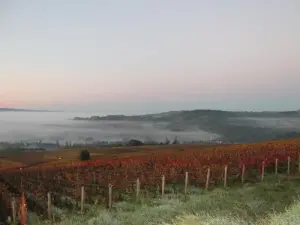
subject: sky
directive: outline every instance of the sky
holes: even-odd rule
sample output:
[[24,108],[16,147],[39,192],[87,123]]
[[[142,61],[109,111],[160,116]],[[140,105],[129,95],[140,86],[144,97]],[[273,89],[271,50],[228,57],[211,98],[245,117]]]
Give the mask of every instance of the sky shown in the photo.
[[300,109],[300,0],[294,0],[211,0],[207,1],[195,0],[124,0],[103,1],[99,0],[43,0],[0,0],[0,107],[35,108],[74,111],[89,111],[123,113],[141,113],[188,109],[250,110],[254,111],[271,110],[287,110]]

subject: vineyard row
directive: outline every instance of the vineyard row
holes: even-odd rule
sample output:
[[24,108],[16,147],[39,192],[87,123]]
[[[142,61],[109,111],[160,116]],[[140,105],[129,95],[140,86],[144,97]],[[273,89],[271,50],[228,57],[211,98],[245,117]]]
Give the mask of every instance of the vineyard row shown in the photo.
[[155,191],[162,195],[169,191],[169,187],[182,186],[180,190],[184,195],[188,195],[188,185],[210,189],[217,185],[222,184],[225,188],[233,182],[251,182],[264,181],[265,173],[292,175],[300,172],[300,165],[299,142],[290,144],[268,144],[259,146],[243,146],[236,149],[232,147],[224,148],[217,148],[207,151],[198,150],[146,155],[140,156],[133,156],[120,159],[104,159],[73,163],[69,165],[48,168],[40,167],[7,171],[3,176],[6,184],[25,193],[27,199],[31,199],[37,207],[31,206],[33,211],[39,208],[42,214],[51,219],[54,207],[84,212],[89,205],[100,204],[111,208],[114,202],[124,200],[128,194],[133,195],[137,198],[144,192],[150,195]]

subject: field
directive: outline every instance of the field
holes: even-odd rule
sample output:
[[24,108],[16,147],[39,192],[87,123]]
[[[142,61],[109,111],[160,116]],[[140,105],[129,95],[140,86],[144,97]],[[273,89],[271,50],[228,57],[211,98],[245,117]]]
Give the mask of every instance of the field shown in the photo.
[[[232,186],[226,189],[220,188],[216,188],[206,193],[203,189],[191,187],[187,199],[181,193],[171,194],[166,194],[164,197],[150,198],[142,196],[139,202],[132,200],[129,198],[125,201],[115,203],[113,211],[109,211],[103,207],[97,205],[90,208],[88,212],[84,215],[78,215],[64,212],[65,218],[59,225],[79,225],[83,224],[94,225],[139,225],[143,224],[148,225],[247,225],[298,225],[300,220],[300,204],[299,199],[294,197],[300,195],[299,185],[300,181],[285,181],[281,183],[269,176],[263,184],[249,184]],[[35,216],[31,214],[33,224],[45,225],[46,223],[39,219]]]
[[[10,151],[1,152],[1,158],[6,159],[13,162],[22,164],[29,167],[33,165],[39,165],[39,164],[44,166],[50,164],[59,164],[67,162],[79,162],[79,154],[82,149],[61,149],[59,150],[43,152],[8,152]],[[216,145],[173,145],[169,146],[163,145],[157,146],[149,146],[127,147],[110,147],[92,148],[88,148],[89,152],[91,153],[92,159],[97,159],[117,157],[124,157],[140,155],[146,155],[150,153],[173,152],[179,151],[183,149],[187,150],[191,150],[195,149],[199,150],[204,149],[215,146]],[[57,159],[62,156],[62,161]]]
[[4,158],[0,158],[0,171],[9,169],[19,167],[23,167],[24,165],[23,163],[16,161],[11,160]]
[[[27,200],[27,205],[31,213],[35,212],[43,218],[49,217],[49,209],[51,209],[51,220],[58,222],[64,219],[64,215],[82,213],[86,215],[92,211],[95,206],[107,208],[115,213],[120,202],[135,200],[140,203],[146,199],[159,199],[168,196],[183,196],[186,201],[197,190],[214,190],[221,187],[225,188],[266,181],[269,174],[284,175],[281,181],[297,178],[299,174],[299,163],[300,139],[294,139],[272,142],[268,142],[245,145],[213,146],[182,145],[129,147],[89,149],[93,160],[84,162],[78,160],[79,150],[64,150],[46,153],[32,153],[29,158],[24,155],[29,153],[6,155],[4,159],[28,165],[22,169],[18,168],[10,168],[4,171],[1,178],[3,197],[2,204],[7,216],[12,214],[10,203],[11,196],[20,196],[20,192],[24,192]],[[50,201],[47,196],[49,192],[51,196]],[[63,157],[59,161],[57,157]]]

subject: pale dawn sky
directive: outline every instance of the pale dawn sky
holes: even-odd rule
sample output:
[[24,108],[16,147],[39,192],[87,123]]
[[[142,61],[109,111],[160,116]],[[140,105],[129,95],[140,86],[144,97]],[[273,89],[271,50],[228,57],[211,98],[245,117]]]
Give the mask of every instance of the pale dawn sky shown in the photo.
[[84,1],[78,0],[0,0],[0,107],[33,108],[124,113],[141,113],[188,109],[259,110],[285,110],[300,109],[300,0],[185,0],[117,0],[113,1],[91,0]]

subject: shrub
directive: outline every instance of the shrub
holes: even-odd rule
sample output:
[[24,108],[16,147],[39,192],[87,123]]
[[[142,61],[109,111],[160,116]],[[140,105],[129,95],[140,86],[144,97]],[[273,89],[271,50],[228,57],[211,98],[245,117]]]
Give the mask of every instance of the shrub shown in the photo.
[[90,159],[90,154],[88,150],[82,150],[80,153],[80,160],[83,161],[90,160],[91,158]]

